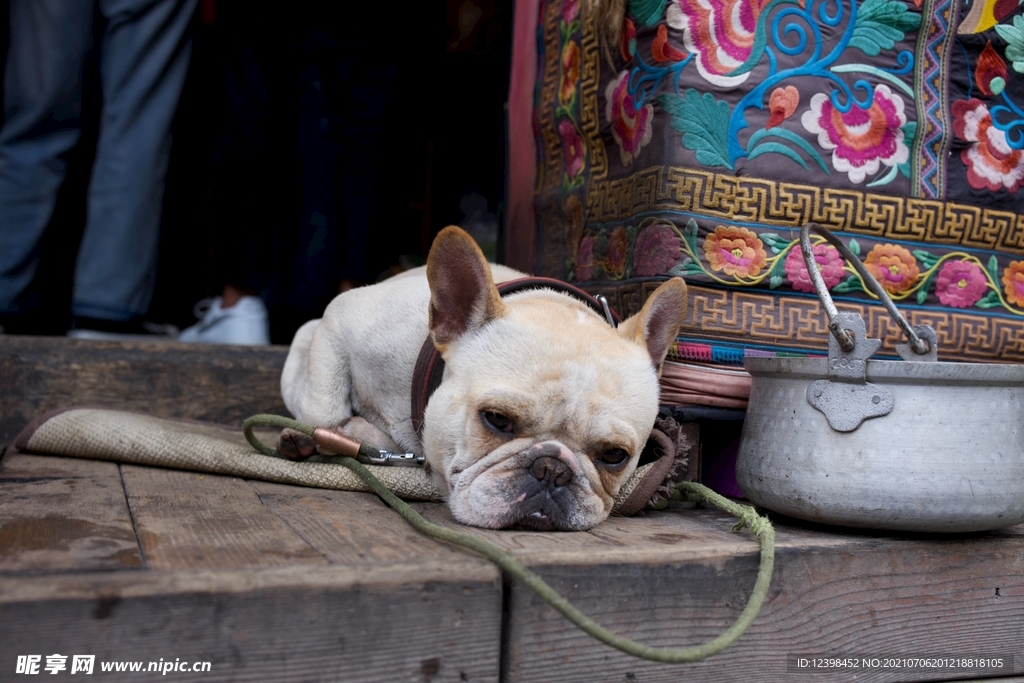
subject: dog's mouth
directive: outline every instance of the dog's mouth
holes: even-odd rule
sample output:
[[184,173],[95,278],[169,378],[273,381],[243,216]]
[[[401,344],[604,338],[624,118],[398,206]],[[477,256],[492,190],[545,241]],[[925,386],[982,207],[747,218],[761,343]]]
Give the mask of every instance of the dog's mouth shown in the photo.
[[552,518],[543,510],[535,510],[508,527],[517,530],[552,531],[558,528]]
[[564,512],[559,504],[551,494],[545,491],[536,494],[520,504],[518,510],[518,518],[510,524],[506,525],[506,528],[518,530],[547,531],[552,531],[566,528]]

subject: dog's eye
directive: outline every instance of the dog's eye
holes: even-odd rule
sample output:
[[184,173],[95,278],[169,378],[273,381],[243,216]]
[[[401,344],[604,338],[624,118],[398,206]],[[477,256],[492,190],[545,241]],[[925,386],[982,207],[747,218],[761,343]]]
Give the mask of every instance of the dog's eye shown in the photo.
[[481,411],[481,418],[485,425],[493,431],[506,435],[510,435],[514,433],[514,421],[509,417],[503,414],[492,411]]
[[619,466],[624,464],[629,458],[628,452],[620,448],[610,448],[599,453],[598,458],[601,463],[610,466]]

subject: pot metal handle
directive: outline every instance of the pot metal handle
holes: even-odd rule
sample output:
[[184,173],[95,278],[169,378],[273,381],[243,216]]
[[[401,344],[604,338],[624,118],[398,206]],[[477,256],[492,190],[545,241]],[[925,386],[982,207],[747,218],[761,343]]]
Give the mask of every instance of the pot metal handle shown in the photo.
[[[909,349],[919,356],[935,357],[935,333],[921,325],[915,330],[898,310],[884,289],[860,260],[830,231],[817,223],[806,223],[800,232],[800,243],[809,276],[829,319],[829,329],[842,349],[848,353],[853,350],[855,344],[854,339],[847,331],[836,317],[839,313],[828,291],[813,254],[813,248],[810,241],[810,232],[813,231],[835,247],[854,268],[871,290],[879,299],[909,341]],[[923,339],[918,332],[931,338]]]

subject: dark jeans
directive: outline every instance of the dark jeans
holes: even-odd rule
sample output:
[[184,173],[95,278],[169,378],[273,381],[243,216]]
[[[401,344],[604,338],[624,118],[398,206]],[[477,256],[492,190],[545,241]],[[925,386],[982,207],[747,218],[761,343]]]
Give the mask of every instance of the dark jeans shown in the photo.
[[81,132],[83,67],[93,35],[93,19],[96,8],[108,21],[100,49],[100,74],[103,104],[98,144],[88,193],[86,225],[75,269],[72,311],[73,315],[122,321],[145,314],[153,294],[163,191],[170,146],[170,128],[191,56],[188,27],[198,0],[10,0],[10,46],[4,79],[5,120],[0,132],[0,313],[15,313],[38,268],[40,240],[54,210],[58,190],[66,175],[65,154],[76,144]]

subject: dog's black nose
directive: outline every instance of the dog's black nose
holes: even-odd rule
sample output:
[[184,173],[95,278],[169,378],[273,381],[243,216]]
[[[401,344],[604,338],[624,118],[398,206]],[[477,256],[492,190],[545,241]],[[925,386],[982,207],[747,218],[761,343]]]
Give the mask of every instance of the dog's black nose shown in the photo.
[[540,456],[533,461],[530,468],[530,473],[548,489],[564,486],[572,480],[572,472],[568,465],[557,457],[547,456]]

